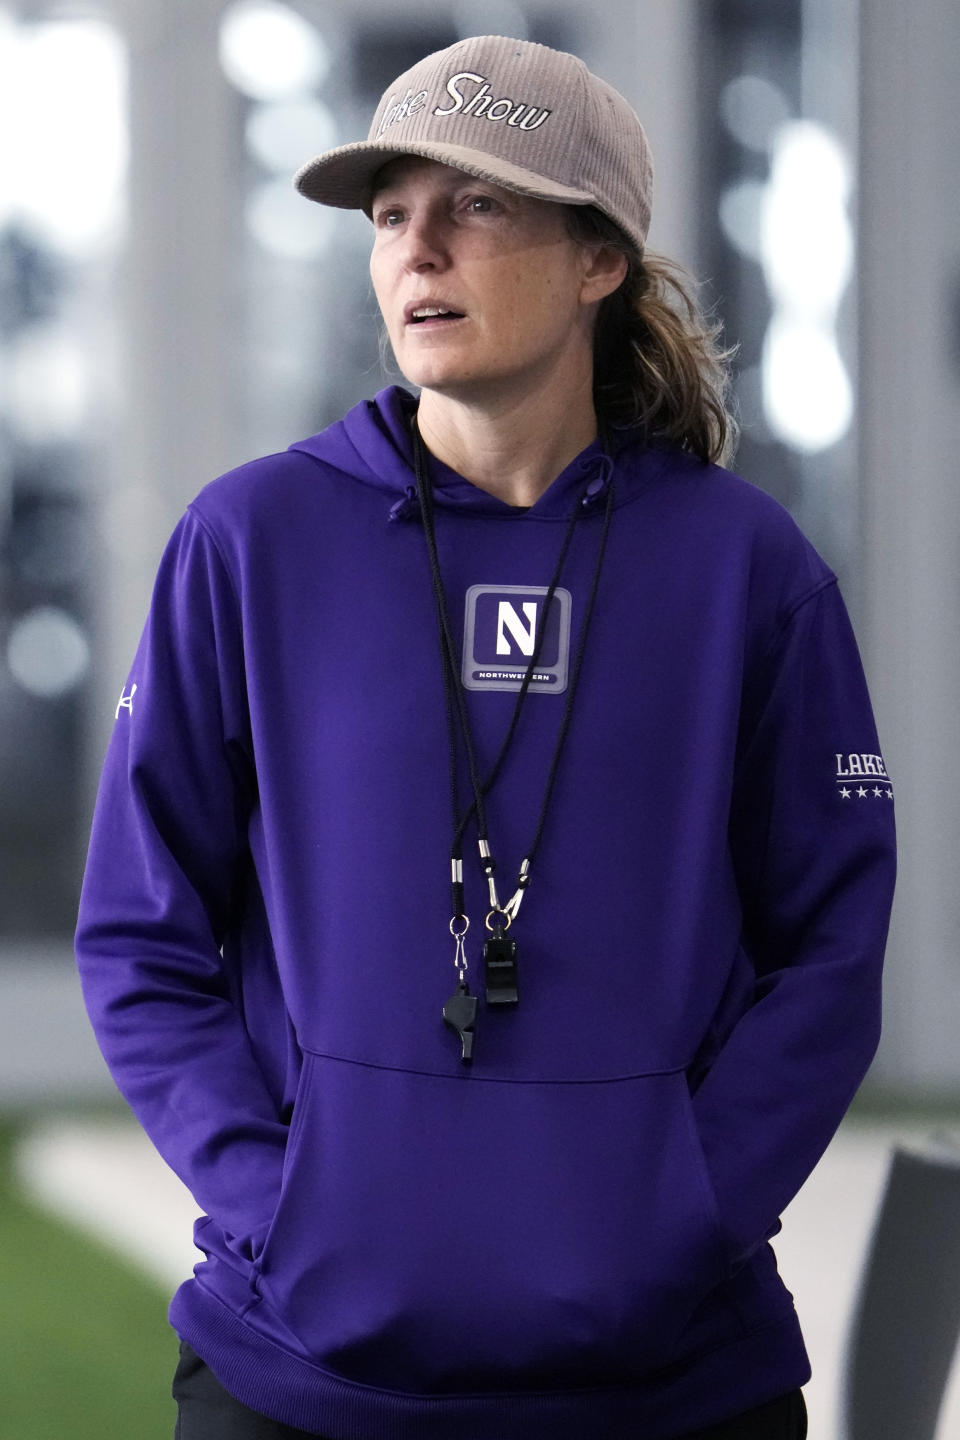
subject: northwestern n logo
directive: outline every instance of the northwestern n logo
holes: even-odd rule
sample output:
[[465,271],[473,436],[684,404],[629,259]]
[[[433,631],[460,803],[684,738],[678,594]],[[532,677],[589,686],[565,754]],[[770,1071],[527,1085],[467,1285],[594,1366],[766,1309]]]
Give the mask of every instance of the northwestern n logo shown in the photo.
[[537,666],[531,679],[531,691],[559,694],[566,690],[572,601],[569,591],[558,586],[548,612],[543,612],[547,586],[474,585],[467,591],[466,600],[462,678],[466,689],[518,691],[531,658],[540,642]]
[[502,599],[498,605],[497,640],[496,651],[498,655],[504,656],[512,654],[510,640],[508,634],[523,655],[529,657],[533,655],[535,648],[538,604],[528,601],[522,602],[524,621],[518,615],[513,602]]

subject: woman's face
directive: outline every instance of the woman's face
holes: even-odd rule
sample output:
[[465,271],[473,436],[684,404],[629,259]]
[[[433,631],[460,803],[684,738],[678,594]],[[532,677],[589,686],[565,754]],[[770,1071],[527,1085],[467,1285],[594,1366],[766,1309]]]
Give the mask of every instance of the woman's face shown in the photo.
[[444,165],[416,157],[400,157],[378,174],[372,205],[374,236],[370,275],[399,367],[410,382],[463,400],[493,395],[507,388],[528,390],[573,374],[588,381],[592,371],[592,328],[595,296],[589,279],[597,249],[575,243],[568,234],[561,205],[523,196]]

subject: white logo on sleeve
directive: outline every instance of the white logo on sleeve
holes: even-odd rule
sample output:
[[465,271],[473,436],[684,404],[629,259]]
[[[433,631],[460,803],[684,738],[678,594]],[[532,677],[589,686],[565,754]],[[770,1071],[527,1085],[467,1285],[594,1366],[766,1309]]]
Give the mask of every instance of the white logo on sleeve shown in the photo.
[[839,797],[844,800],[882,799],[893,800],[892,786],[881,755],[861,752],[845,754],[835,751],[836,765],[836,781]]
[[126,709],[132,716],[133,710],[133,699],[138,687],[136,683],[133,683],[130,688],[129,694],[123,689],[115,713],[115,719],[119,717],[121,709]]

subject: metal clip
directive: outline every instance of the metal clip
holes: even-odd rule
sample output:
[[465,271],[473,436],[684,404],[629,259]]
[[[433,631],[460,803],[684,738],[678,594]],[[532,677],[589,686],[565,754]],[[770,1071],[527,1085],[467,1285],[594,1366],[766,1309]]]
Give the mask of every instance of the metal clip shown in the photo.
[[[469,917],[465,915],[456,915],[450,919],[449,930],[455,941],[455,954],[454,963],[457,970],[460,984],[465,984],[468,965],[465,950],[465,938],[470,925]],[[463,921],[462,928],[458,930],[455,927],[459,921]]]
[[502,912],[511,920],[516,919],[524,895],[530,883],[529,875],[530,865],[530,858],[525,858],[521,865],[518,880],[518,887],[503,908]]

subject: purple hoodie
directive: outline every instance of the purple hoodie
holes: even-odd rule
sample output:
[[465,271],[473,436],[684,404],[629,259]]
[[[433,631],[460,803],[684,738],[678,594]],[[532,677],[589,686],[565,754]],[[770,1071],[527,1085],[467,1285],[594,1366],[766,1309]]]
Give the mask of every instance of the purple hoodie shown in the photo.
[[[596,443],[570,464],[529,511],[519,513],[433,461],[439,554],[482,771],[495,757],[516,697],[509,688],[574,507],[582,505],[539,674],[488,809],[503,898],[534,832],[597,552],[607,485],[615,485],[611,529],[573,717],[530,888],[515,927],[521,959],[520,1005],[503,1013],[480,1004],[475,1061],[468,1067],[440,1012],[457,981],[448,926],[451,823],[444,689],[426,547],[412,488],[408,395],[391,388],[320,435],[219,478],[189,507],[164,556],[143,638],[120,701],[94,822],[76,942],[87,1006],[112,1073],[159,1150],[206,1211],[195,1230],[204,1259],[173,1299],[171,1321],[240,1401],[281,1421],[342,1440],[576,1440],[586,1435],[664,1440],[754,1407],[804,1382],[810,1374],[796,1318],[769,1245],[781,1211],[816,1164],[868,1066],[878,1040],[881,963],[894,875],[893,808],[856,647],[834,577],[780,506],[733,474],[616,431],[611,465]],[[476,993],[487,892],[470,829],[465,850],[469,975]]]

